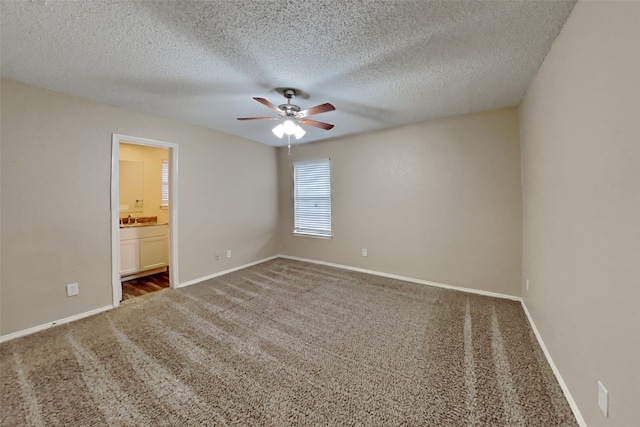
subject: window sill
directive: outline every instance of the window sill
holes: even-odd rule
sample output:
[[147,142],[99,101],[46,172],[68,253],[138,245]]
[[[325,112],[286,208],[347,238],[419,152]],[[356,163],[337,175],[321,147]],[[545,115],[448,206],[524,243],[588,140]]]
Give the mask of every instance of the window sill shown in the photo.
[[321,235],[308,233],[296,232],[291,233],[295,236],[300,237],[305,237],[318,239],[327,240],[331,240],[332,236]]

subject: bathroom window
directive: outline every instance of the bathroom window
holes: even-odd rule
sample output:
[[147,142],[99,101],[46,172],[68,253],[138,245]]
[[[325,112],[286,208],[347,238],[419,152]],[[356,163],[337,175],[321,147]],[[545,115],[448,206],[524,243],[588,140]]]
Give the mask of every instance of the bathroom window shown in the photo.
[[162,176],[161,199],[161,207],[169,207],[169,164],[168,160],[162,160]]

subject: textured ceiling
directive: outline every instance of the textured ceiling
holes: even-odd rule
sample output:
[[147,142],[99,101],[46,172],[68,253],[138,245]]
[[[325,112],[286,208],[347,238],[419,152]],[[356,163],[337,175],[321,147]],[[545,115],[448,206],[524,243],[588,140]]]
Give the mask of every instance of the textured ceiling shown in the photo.
[[271,111],[250,98],[263,96],[277,105],[285,101],[275,88],[292,87],[304,91],[294,102],[304,108],[330,101],[338,110],[311,117],[337,125],[330,132],[306,126],[307,134],[300,142],[309,142],[431,119],[517,105],[574,5],[574,1],[477,1],[307,0],[274,1],[259,0],[177,1],[4,1],[0,1],[1,23],[1,76],[42,87],[160,116],[182,120],[275,146],[284,144],[270,132],[275,122],[265,121],[239,122],[236,117],[273,115]]

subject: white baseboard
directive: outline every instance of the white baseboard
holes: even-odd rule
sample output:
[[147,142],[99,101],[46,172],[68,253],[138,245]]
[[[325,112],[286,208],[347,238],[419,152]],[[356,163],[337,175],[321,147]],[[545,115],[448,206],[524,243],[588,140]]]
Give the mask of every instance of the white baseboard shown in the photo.
[[580,427],[588,427],[581,413],[566,384],[553,360],[529,312],[523,299],[521,303],[531,327],[544,354],[566,398]]
[[420,284],[442,288],[493,297],[507,299],[517,301],[522,301],[521,297],[469,288],[462,287],[424,280],[393,274],[344,265],[328,262],[286,255],[278,255],[278,257],[299,261],[329,266],[378,276],[405,281]]
[[165,272],[169,269],[166,265],[165,267],[161,267],[149,270],[147,270],[133,274],[125,276],[121,276],[120,279],[120,283],[134,279],[154,274]]
[[270,257],[269,257],[253,262],[215,273],[185,282],[178,284],[175,288],[180,288],[188,286],[202,282],[213,278],[231,273],[245,268],[265,262],[277,258],[281,255],[275,255]]
[[113,305],[109,305],[75,315],[51,322],[26,329],[5,335],[0,336],[0,343],[12,340],[24,336],[28,335],[48,329],[52,327],[67,323],[84,318],[109,310],[114,308]]

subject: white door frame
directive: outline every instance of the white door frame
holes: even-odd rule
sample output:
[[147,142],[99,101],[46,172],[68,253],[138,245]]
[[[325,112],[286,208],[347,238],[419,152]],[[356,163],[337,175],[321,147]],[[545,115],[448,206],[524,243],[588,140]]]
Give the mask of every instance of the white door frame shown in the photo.
[[122,292],[119,269],[120,261],[120,240],[119,207],[119,161],[120,143],[125,143],[169,149],[169,255],[170,287],[175,289],[178,285],[178,199],[178,144],[156,140],[117,134],[112,134],[111,193],[111,235],[113,304],[114,308],[119,307]]

